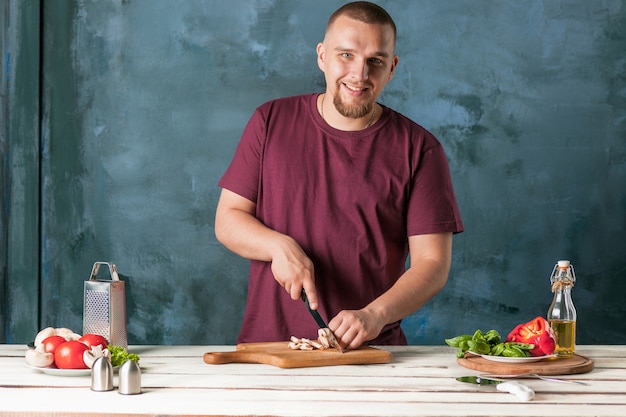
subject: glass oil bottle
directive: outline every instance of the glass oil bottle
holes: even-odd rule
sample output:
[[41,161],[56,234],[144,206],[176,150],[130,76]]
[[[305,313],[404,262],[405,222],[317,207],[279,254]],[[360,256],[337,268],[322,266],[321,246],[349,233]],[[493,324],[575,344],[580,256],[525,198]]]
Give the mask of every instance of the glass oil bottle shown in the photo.
[[554,353],[558,357],[570,357],[574,355],[575,351],[576,320],[577,316],[571,295],[572,288],[576,280],[573,267],[569,260],[560,260],[555,266],[551,275],[550,279],[554,296],[553,300],[548,310],[547,319],[555,335],[556,343],[556,347]]

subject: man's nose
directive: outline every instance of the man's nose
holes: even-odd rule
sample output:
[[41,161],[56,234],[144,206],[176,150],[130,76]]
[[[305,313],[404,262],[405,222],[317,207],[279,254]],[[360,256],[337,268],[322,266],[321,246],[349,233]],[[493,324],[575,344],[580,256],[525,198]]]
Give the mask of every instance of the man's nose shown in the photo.
[[353,65],[352,72],[354,77],[359,81],[367,80],[369,75],[369,66],[367,60],[355,60]]

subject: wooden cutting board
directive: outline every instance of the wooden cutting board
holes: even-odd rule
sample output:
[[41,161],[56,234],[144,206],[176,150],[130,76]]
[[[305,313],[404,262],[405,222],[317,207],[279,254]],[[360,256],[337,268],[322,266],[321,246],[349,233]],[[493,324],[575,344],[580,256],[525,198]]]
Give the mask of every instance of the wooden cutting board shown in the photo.
[[458,363],[466,368],[494,374],[507,375],[516,375],[532,373],[540,375],[565,375],[586,373],[591,371],[594,366],[594,361],[586,356],[574,355],[573,357],[567,358],[547,358],[536,362],[522,363],[498,362],[491,361],[478,356],[469,356],[457,359]]
[[281,342],[245,343],[236,345],[236,351],[224,352],[206,352],[203,358],[205,363],[210,364],[243,363],[258,363],[271,365],[283,368],[294,368],[360,364],[378,364],[391,362],[393,357],[391,352],[376,348],[364,346],[354,350],[347,350],[342,353],[335,349],[327,349],[306,351],[289,349],[289,341]]

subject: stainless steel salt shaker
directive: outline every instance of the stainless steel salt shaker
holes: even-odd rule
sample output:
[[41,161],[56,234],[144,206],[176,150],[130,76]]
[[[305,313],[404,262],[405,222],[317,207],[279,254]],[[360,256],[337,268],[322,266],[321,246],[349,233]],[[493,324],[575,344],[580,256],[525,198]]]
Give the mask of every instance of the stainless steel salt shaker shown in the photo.
[[92,379],[91,388],[94,391],[109,391],[113,390],[113,368],[111,363],[109,359],[105,357],[98,357],[94,362],[92,367],[91,378]]
[[139,366],[135,360],[128,360],[122,364],[119,370],[119,384],[118,393],[127,395],[140,394],[141,392],[141,371]]

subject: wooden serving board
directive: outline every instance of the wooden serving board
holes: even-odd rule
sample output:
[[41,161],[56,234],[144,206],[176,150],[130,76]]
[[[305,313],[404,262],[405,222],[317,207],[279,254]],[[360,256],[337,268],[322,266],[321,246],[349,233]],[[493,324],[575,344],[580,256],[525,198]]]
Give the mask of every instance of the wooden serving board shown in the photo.
[[236,351],[224,352],[206,352],[203,358],[205,363],[210,364],[243,363],[258,363],[271,365],[283,368],[294,368],[361,364],[378,364],[391,362],[393,357],[391,352],[376,348],[364,346],[354,350],[346,350],[342,353],[336,349],[326,349],[306,351],[290,349],[287,341],[282,342],[245,343],[236,345]]
[[586,373],[591,371],[594,366],[594,361],[587,357],[578,355],[568,358],[548,358],[535,362],[521,363],[499,362],[491,361],[478,356],[471,356],[457,359],[458,363],[466,368],[494,374],[507,375],[515,375],[532,373],[540,375],[565,375]]

